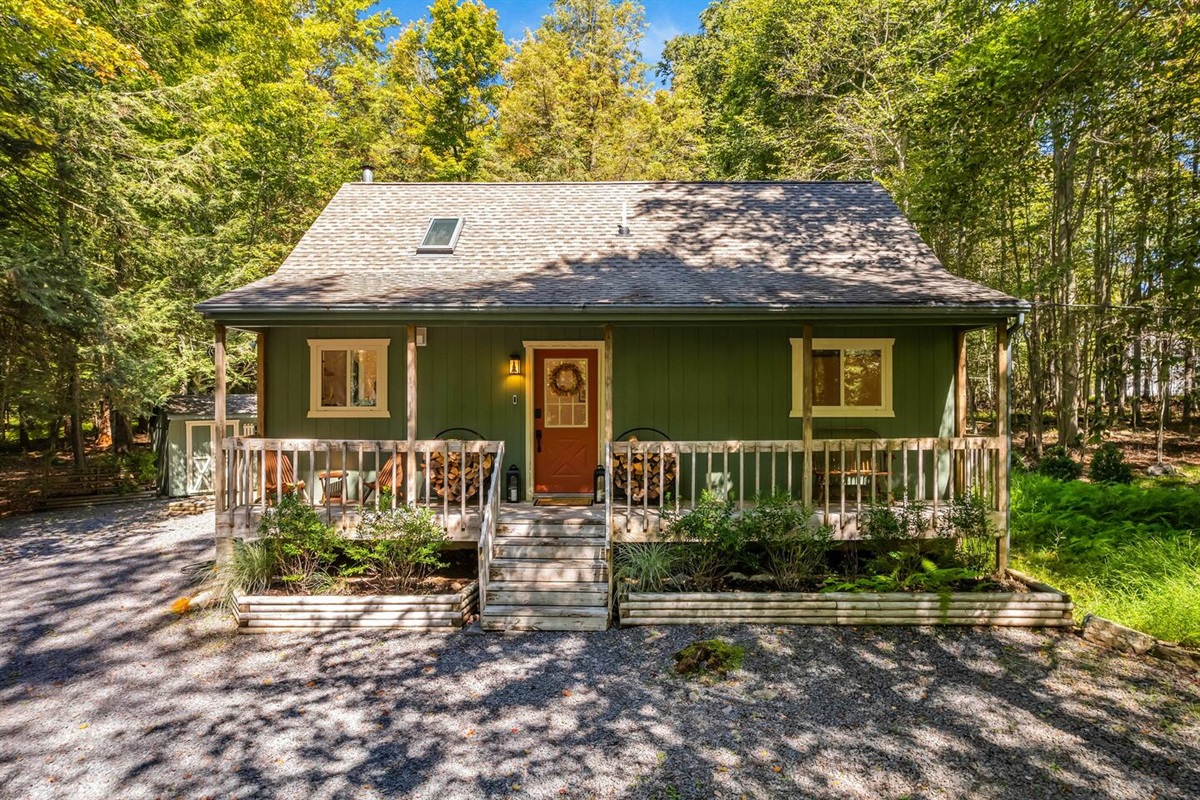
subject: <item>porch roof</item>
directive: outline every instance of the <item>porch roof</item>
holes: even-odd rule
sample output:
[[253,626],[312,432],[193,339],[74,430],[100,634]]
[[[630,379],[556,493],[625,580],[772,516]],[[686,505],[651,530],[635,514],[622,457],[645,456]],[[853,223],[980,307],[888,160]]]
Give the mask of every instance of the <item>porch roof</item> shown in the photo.
[[[1009,315],[1028,308],[1023,301],[948,272],[881,186],[871,182],[625,182],[617,183],[351,183],[343,185],[275,274],[201,303],[197,309],[212,318],[321,313],[390,314],[466,313],[471,316],[540,310],[579,313],[754,313],[809,310],[954,311]],[[464,222],[453,254],[417,252],[432,217],[461,217]],[[629,233],[617,232],[625,218]]]

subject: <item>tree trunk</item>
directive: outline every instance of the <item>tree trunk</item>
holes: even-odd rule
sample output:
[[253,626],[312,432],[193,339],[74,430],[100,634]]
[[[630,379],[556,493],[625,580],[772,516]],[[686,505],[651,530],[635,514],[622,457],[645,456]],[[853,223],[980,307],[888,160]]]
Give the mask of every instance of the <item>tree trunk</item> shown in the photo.
[[86,466],[86,455],[83,436],[82,423],[82,396],[79,366],[77,356],[72,356],[70,377],[71,443],[75,468],[82,471]]
[[134,433],[128,417],[120,411],[113,409],[111,425],[114,452],[123,454],[128,452],[133,442]]

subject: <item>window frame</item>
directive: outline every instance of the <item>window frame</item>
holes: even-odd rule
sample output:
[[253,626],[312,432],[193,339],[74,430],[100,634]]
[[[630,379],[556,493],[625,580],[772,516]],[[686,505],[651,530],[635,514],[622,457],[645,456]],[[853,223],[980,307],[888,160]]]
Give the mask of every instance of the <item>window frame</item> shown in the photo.
[[[821,406],[813,404],[812,417],[843,418],[895,418],[893,399],[893,356],[894,338],[813,338],[812,350],[839,350],[840,382],[843,404],[845,397],[844,350],[878,350],[881,354],[881,405],[877,406]],[[804,394],[803,375],[803,338],[790,338],[792,353],[792,399],[790,417],[802,419]]]
[[[310,397],[308,418],[389,418],[387,385],[388,381],[388,349],[391,339],[307,339],[310,350]],[[351,397],[347,396],[347,406],[321,406],[321,355],[327,351],[349,351],[353,350],[375,350],[377,362],[376,406],[357,406],[349,405]],[[347,357],[347,393],[350,389],[349,373],[352,359]]]
[[[430,254],[453,254],[464,224],[465,218],[460,216],[454,217],[446,216],[444,217],[431,217],[420,242],[417,248],[417,253]],[[456,225],[449,243],[445,245],[426,245],[425,243],[437,222],[451,219],[456,220]]]

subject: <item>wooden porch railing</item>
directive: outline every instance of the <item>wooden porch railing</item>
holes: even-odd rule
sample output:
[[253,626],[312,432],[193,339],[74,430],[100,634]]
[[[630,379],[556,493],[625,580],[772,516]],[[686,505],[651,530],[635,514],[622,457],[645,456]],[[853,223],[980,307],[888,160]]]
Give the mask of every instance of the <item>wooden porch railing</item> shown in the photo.
[[[486,602],[493,542],[499,518],[502,493],[501,480],[493,479],[487,492],[487,496],[482,509],[480,533],[477,546],[478,566],[478,597],[479,611],[481,618]],[[499,476],[498,467],[503,464],[505,444],[502,440],[497,447],[495,459],[496,468],[492,474]]]
[[403,441],[332,439],[280,439],[239,437],[225,439],[216,478],[224,482],[224,507],[216,509],[218,515],[226,515],[231,521],[241,512],[248,522],[253,511],[261,512],[291,493],[306,499],[332,519],[334,511],[378,509],[384,501],[394,506],[407,501],[441,512],[445,520],[456,510],[464,521],[470,511],[483,516],[491,487],[500,482],[498,470],[503,451],[502,441],[418,440],[413,445],[417,473],[407,475],[409,442]]
[[868,505],[916,502],[929,506],[934,514],[960,494],[977,491],[992,512],[1002,512],[1007,501],[1002,495],[1000,477],[1000,439],[996,437],[891,438],[811,440],[808,460],[803,440],[733,441],[615,441],[607,449],[611,484],[607,516],[628,532],[636,522],[643,531],[653,530],[664,508],[678,515],[694,508],[704,489],[734,500],[741,510],[759,497],[777,493],[808,503],[837,527],[845,528]]

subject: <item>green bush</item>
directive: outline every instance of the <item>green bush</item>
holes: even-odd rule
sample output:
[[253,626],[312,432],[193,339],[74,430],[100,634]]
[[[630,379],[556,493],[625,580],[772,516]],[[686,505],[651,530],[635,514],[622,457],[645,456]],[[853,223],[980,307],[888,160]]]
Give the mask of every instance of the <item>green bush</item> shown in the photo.
[[396,508],[365,512],[357,530],[359,538],[345,541],[345,554],[351,566],[342,570],[342,574],[367,574],[377,582],[382,591],[412,591],[434,571],[445,566],[439,557],[448,538],[433,514],[428,508],[403,505]]
[[1092,457],[1088,476],[1094,481],[1099,483],[1120,484],[1131,484],[1133,479],[1133,470],[1131,465],[1126,462],[1124,454],[1114,442],[1107,442],[1096,450]]
[[663,514],[668,536],[680,543],[680,571],[697,590],[704,591],[718,587],[728,574],[751,562],[746,549],[745,528],[734,520],[734,501],[721,499],[705,489],[695,507],[684,515]]
[[758,542],[763,546],[766,568],[779,588],[785,591],[795,591],[807,588],[812,580],[826,571],[826,558],[833,544],[833,528],[827,524],[817,525],[812,510],[794,501],[784,492],[757,499],[756,506],[736,521],[741,526],[745,540]]
[[867,564],[867,571],[872,574],[889,576],[899,585],[903,585],[910,577],[926,568],[926,559],[922,552],[922,538],[933,522],[921,503],[912,502],[889,507],[885,504],[872,504],[865,507],[859,518],[862,545],[874,555]]
[[997,535],[998,531],[991,519],[989,505],[977,491],[955,496],[948,506],[939,522],[939,534],[955,538],[955,549],[952,558],[954,565],[978,574],[982,574],[991,571],[995,564]]
[[284,496],[277,505],[268,507],[261,518],[258,531],[263,545],[271,550],[278,568],[278,580],[303,592],[312,591],[343,552],[344,541],[331,526],[322,521],[315,509],[294,494]]
[[1037,473],[1061,481],[1074,481],[1081,477],[1083,470],[1082,464],[1072,458],[1064,446],[1055,446],[1046,451],[1037,466]]
[[665,542],[626,543],[618,549],[615,557],[617,577],[622,585],[639,592],[661,592],[666,588],[668,579],[674,576],[674,571],[681,561],[681,545]]

